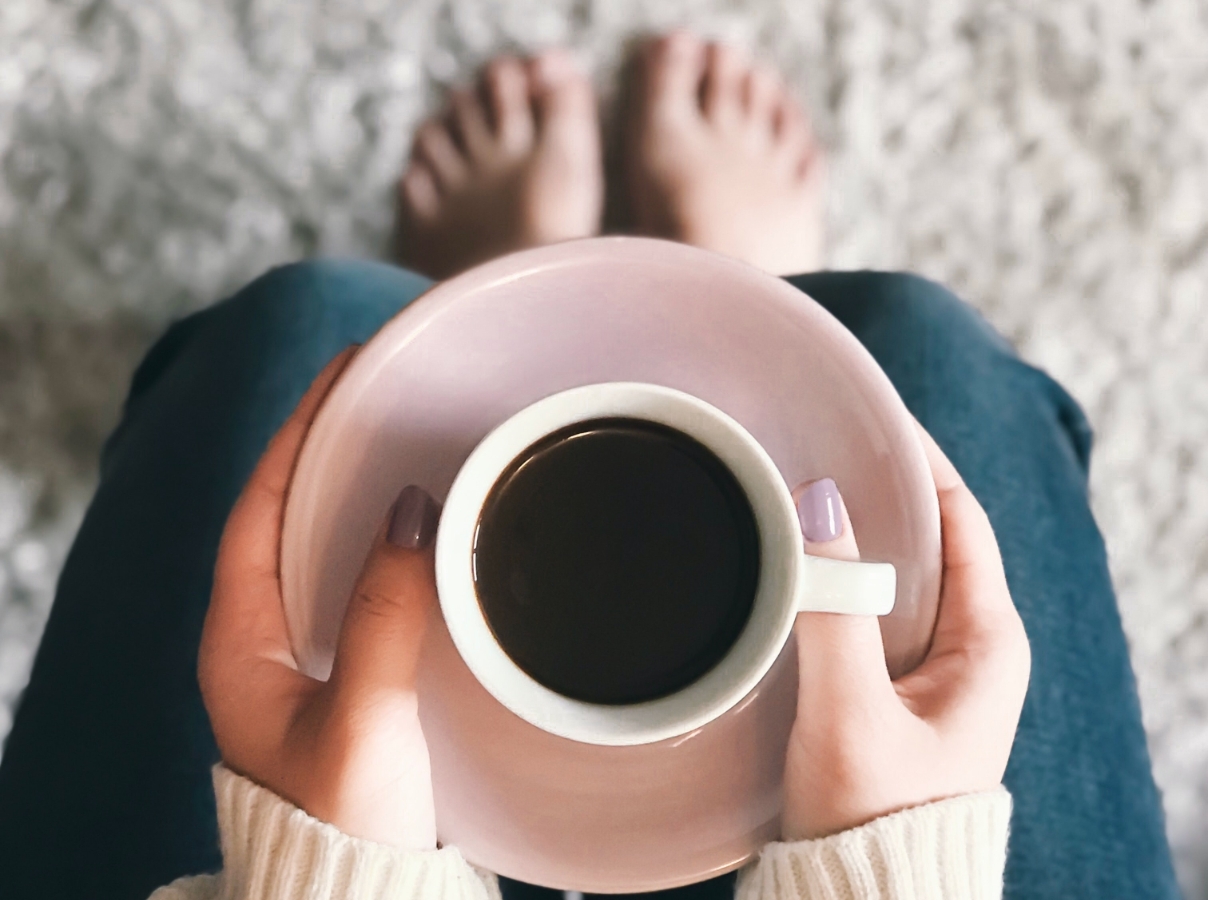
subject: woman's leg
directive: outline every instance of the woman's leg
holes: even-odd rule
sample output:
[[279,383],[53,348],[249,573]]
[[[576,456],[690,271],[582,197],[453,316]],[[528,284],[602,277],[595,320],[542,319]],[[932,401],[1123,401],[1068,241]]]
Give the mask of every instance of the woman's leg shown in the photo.
[[989,515],[999,541],[1012,594],[1030,637],[1033,659],[1032,679],[1005,781],[1015,799],[1006,880],[1008,897],[1032,900],[1077,897],[1167,900],[1178,896],[1157,791],[1153,781],[1134,680],[1101,538],[1089,507],[1086,481],[1091,435],[1082,411],[1059,385],[1042,372],[1025,364],[979,315],[941,286],[911,275],[855,272],[802,275],[789,280],[824,306],[853,331],[889,375],[908,406],[952,460]]
[[[979,316],[942,288],[913,276],[871,273],[819,273],[790,279],[826,306],[860,339],[889,374],[907,404],[948,453],[990,515],[1001,544],[1009,583],[1033,644],[1033,678],[1006,780],[1016,803],[1007,875],[1008,895],[1015,897],[1169,898],[1176,894],[1158,796],[1153,783],[1133,679],[1100,537],[1086,501],[1089,432],[1080,410],[1053,380],[1022,362]],[[775,76],[729,48],[681,34],[650,43],[639,60],[624,163],[638,230],[726,253],[774,272],[813,271],[820,261],[822,169],[805,112]]]
[[[424,279],[390,267],[363,263],[308,263],[276,270],[228,301],[177,324],[153,349],[136,374],[122,423],[105,448],[100,486],[64,570],[50,622],[0,769],[0,864],[6,896],[142,897],[178,875],[219,867],[208,769],[217,757],[195,682],[195,654],[217,543],[227,513],[264,445],[322,365],[342,347],[365,339],[426,286]],[[878,358],[911,408],[961,470],[996,526],[1012,591],[1033,642],[1033,680],[1007,778],[1016,804],[1007,877],[1009,896],[1177,897],[1125,644],[1099,536],[1086,500],[1089,434],[1080,411],[1059,386],[1022,362],[977,315],[941,287],[911,276],[870,273],[821,273],[792,280],[838,316]],[[711,894],[732,884],[732,876],[680,891]],[[525,886],[505,881],[505,891],[517,897]]]
[[0,765],[0,894],[8,900],[38,897],[146,898],[154,888],[182,875],[221,868],[209,768],[218,758],[195,678],[197,649],[219,538],[229,510],[268,441],[325,363],[348,344],[367,340],[381,324],[426,288],[428,280],[397,268],[372,263],[309,262],[276,269],[231,299],[179,322],[155,345],[136,373],[120,425],[104,447],[100,484],[65,565],[44,637]]

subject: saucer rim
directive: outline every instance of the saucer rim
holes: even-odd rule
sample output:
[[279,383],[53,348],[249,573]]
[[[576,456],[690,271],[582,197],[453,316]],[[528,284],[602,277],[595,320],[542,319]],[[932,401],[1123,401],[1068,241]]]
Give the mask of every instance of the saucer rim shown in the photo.
[[[376,334],[367,341],[336,380],[318,410],[302,446],[295,469],[295,476],[314,468],[314,461],[322,456],[323,446],[338,437],[332,428],[323,433],[323,423],[334,421],[341,399],[351,397],[354,381],[372,382],[389,362],[458,300],[533,274],[605,259],[613,264],[652,262],[668,267],[706,263],[721,271],[727,269],[749,283],[754,275],[764,286],[765,300],[774,300],[786,315],[809,318],[860,361],[853,364],[861,376],[859,387],[869,394],[879,413],[898,420],[893,430],[904,437],[905,445],[893,447],[905,471],[934,485],[921,441],[914,429],[914,421],[886,374],[859,341],[833,315],[814,302],[801,304],[802,291],[789,283],[738,261],[670,241],[620,236],[581,239],[529,250],[499,258],[432,286],[383,324]],[[303,581],[299,530],[306,512],[294,489],[298,483],[291,477],[281,529],[281,575],[283,599],[293,593]],[[587,890],[604,893],[644,891],[679,886],[724,874],[743,865],[748,858],[703,870],[701,874],[669,878],[665,881],[625,882],[623,878],[596,880]],[[933,493],[920,504],[913,503],[930,534],[922,544],[933,544],[938,552],[940,535],[938,501]],[[287,615],[292,649],[306,642],[293,626],[306,614],[295,601],[293,618]],[[286,560],[286,540],[294,540],[294,559]],[[939,566],[937,558],[935,585],[937,599]]]

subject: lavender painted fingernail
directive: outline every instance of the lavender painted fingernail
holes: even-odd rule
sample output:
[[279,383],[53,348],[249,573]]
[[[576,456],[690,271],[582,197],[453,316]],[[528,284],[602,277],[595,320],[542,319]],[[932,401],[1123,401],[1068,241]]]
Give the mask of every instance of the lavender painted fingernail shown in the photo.
[[823,478],[811,484],[800,497],[797,504],[797,509],[802,532],[805,539],[812,543],[821,543],[835,540],[843,533],[842,502],[836,483],[830,478]]
[[434,499],[421,488],[415,485],[409,485],[401,491],[394,505],[386,538],[393,544],[404,549],[423,549],[430,544],[436,532],[439,515],[439,509]]

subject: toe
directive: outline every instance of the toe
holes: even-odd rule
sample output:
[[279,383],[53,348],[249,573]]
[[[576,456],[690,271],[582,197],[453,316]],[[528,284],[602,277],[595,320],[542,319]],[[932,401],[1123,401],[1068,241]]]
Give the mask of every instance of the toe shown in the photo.
[[450,93],[450,119],[456,133],[470,158],[476,160],[482,159],[490,150],[493,144],[493,137],[483,101],[472,90],[458,89]]
[[439,192],[433,174],[426,164],[417,161],[412,163],[402,178],[400,184],[401,198],[408,213],[415,219],[430,219],[437,213],[439,206]]
[[568,51],[557,49],[543,53],[529,61],[528,71],[532,86],[533,100],[537,115],[538,129],[546,129],[564,124],[589,133],[596,133],[597,115],[594,94],[590,82],[577,66]]
[[771,70],[763,66],[757,65],[751,68],[744,79],[742,97],[744,111],[749,120],[770,135],[773,133],[773,115],[782,91],[782,87],[779,77]]
[[821,189],[826,180],[826,159],[821,147],[815,143],[809,143],[798,159],[795,170],[796,180],[801,187],[808,191],[815,191]]
[[772,111],[773,138],[777,147],[788,157],[799,158],[807,152],[812,142],[812,138],[807,119],[797,102],[785,92],[777,102]]
[[711,43],[706,50],[706,60],[702,99],[702,107],[706,116],[718,124],[732,123],[740,117],[742,98],[742,89],[746,71],[742,58],[734,48],[718,43]]
[[693,114],[699,109],[698,100],[705,61],[705,45],[689,32],[677,31],[649,43],[644,50],[641,69],[642,86],[645,104],[654,113]]
[[533,137],[533,116],[531,104],[529,80],[523,62],[513,57],[501,57],[492,61],[486,68],[483,81],[496,138],[505,148],[515,151],[525,151],[531,144]]
[[528,60],[526,64],[529,77],[535,89],[548,89],[560,84],[574,79],[583,80],[584,76],[570,51],[561,47],[555,47],[544,51]]
[[466,161],[443,122],[436,120],[429,120],[421,126],[416,135],[413,153],[413,159],[426,165],[439,185],[451,185],[459,183],[465,177]]

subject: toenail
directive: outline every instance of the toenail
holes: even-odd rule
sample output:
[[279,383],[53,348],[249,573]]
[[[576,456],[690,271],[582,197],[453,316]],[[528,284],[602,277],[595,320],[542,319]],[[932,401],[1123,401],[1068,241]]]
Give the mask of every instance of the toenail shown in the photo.
[[564,81],[576,73],[576,67],[573,59],[567,51],[560,49],[545,52],[536,58],[535,63],[536,75],[545,85],[550,86]]
[[523,75],[522,67],[519,61],[510,57],[493,60],[488,69],[488,77],[499,82],[511,84]]
[[693,47],[695,40],[691,35],[684,31],[675,31],[668,35],[664,40],[664,44],[669,52],[678,55],[686,54]]

